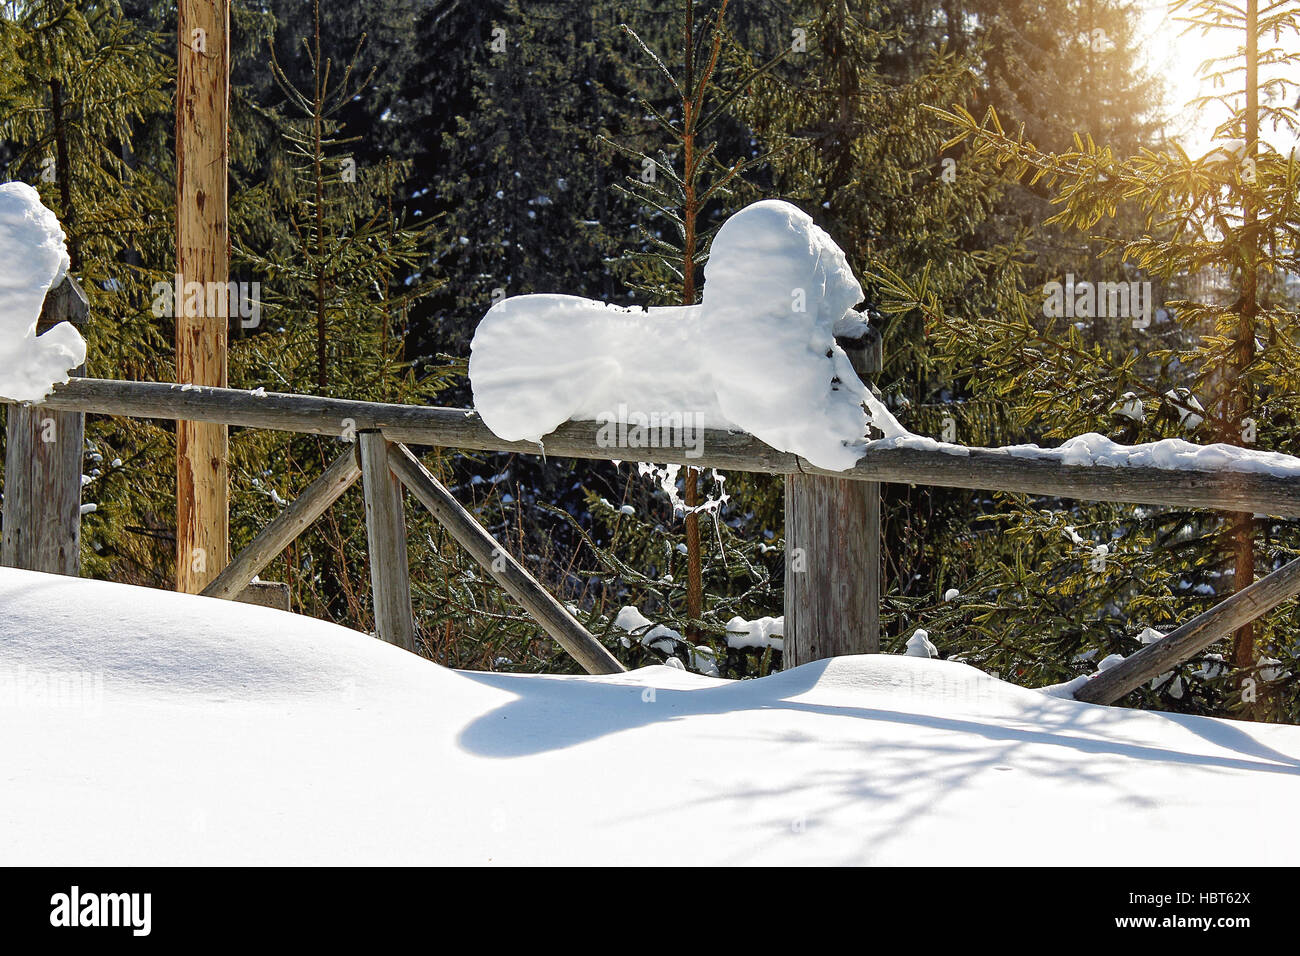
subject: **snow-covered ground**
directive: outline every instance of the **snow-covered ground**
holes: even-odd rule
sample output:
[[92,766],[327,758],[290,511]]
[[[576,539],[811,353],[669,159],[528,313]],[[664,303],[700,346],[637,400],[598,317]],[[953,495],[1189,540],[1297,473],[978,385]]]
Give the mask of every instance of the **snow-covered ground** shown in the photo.
[[1300,832],[1282,827],[1245,839],[1228,828],[1300,801],[1300,729],[1089,706],[1012,686],[961,664],[904,656],[842,657],[751,682],[727,682],[660,666],[606,679],[453,672],[344,628],[273,610],[101,582],[0,569],[0,860],[7,864],[433,863],[1159,863],[1293,863],[1300,853]]

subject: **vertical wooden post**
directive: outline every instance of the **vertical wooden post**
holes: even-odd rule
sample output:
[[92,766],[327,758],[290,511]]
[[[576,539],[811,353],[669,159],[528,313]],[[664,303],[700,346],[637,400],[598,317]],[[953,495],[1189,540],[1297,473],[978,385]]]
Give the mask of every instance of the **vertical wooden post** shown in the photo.
[[[227,384],[227,308],[211,308],[215,303],[228,304],[227,135],[229,104],[229,0],[179,0],[176,123],[176,229],[177,273],[175,303],[176,373],[178,382],[223,387]],[[228,430],[226,425],[181,421],[177,422],[177,590],[197,593],[224,568],[229,559],[228,478]],[[194,296],[186,290],[203,290]]]
[[[0,560],[5,566],[77,576],[80,569],[80,517],[85,413],[53,411],[39,406],[9,405],[7,412],[7,425],[2,542]],[[89,312],[87,298],[70,274],[47,294],[37,326],[37,335],[66,320],[81,329]],[[75,375],[84,374],[84,366],[73,371]]]
[[[783,667],[788,668],[828,657],[879,652],[880,556],[880,484],[812,475],[789,475],[785,481],[785,566]],[[841,341],[861,378],[869,385],[881,366],[880,335],[873,330],[860,339]]]
[[413,612],[411,603],[407,546],[402,486],[390,468],[388,443],[379,431],[360,431],[358,435],[376,631],[378,638],[415,652]]

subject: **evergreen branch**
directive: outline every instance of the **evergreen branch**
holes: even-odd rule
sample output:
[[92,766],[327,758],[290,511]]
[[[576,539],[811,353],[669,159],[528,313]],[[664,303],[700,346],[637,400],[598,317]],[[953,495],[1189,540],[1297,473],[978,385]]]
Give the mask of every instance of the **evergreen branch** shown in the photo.
[[754,80],[772,70],[784,60],[790,52],[788,45],[778,54],[759,67],[753,70],[734,85],[733,89],[725,95],[713,109],[698,125],[697,129],[702,132],[709,126],[723,115],[732,102],[746,90]]
[[640,48],[653,62],[668,80],[679,97],[684,95],[678,81],[662,60],[640,37],[627,23],[621,23],[620,28],[635,41]]

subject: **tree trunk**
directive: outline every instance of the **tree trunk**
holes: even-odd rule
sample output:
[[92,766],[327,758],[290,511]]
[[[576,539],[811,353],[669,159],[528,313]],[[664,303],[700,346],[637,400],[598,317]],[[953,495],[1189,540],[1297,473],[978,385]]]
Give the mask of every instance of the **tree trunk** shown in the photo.
[[[683,120],[683,173],[684,191],[683,214],[683,282],[681,306],[695,306],[696,291],[695,286],[696,237],[697,221],[700,211],[695,188],[695,169],[697,161],[695,149],[695,118],[690,94],[694,89],[694,51],[693,0],[687,0],[684,36],[684,94],[682,98]],[[687,553],[687,625],[684,635],[692,645],[700,640],[699,622],[703,612],[702,583],[702,557],[699,527],[698,504],[699,472],[689,465],[683,469],[684,480],[685,526]]]
[[[1250,192],[1255,188],[1252,175],[1246,186],[1248,194],[1244,203],[1242,233],[1246,246],[1246,263],[1242,273],[1241,307],[1235,359],[1228,387],[1236,390],[1232,404],[1232,423],[1237,433],[1227,438],[1232,444],[1241,444],[1243,422],[1251,410],[1253,395],[1245,372],[1255,357],[1255,324],[1258,311],[1258,236],[1255,230],[1258,210]],[[1246,105],[1245,151],[1242,165],[1253,169],[1258,155],[1259,115],[1258,84],[1258,0],[1248,0],[1246,7],[1245,79]],[[1234,560],[1234,592],[1240,592],[1254,582],[1254,519],[1251,513],[1231,514]],[[1255,662],[1253,623],[1247,623],[1237,630],[1233,641],[1232,662],[1238,668],[1251,668]]]
[[[178,7],[178,67],[176,121],[176,235],[178,287],[175,305],[176,366],[177,382],[224,387],[227,381],[227,301],[225,291],[228,275],[227,170],[227,133],[229,102],[229,0],[180,0]],[[182,421],[177,423],[177,590],[198,593],[228,563],[228,434],[225,425]],[[191,282],[204,291],[201,305],[184,293]],[[219,282],[221,295],[207,295]],[[209,303],[223,303],[220,309],[208,309]]]

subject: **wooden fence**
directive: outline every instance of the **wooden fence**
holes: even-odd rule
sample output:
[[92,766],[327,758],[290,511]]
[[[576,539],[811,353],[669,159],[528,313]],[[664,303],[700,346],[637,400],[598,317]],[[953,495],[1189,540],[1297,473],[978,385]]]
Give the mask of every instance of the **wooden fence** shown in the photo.
[[[787,667],[834,655],[878,651],[879,561],[879,482],[894,482],[1039,494],[1066,498],[1300,516],[1300,482],[1265,474],[1214,469],[1170,470],[1147,467],[1083,467],[978,448],[958,456],[939,449],[872,447],[854,467],[841,473],[818,469],[745,433],[707,430],[701,446],[684,439],[650,450],[606,447],[594,422],[567,422],[538,445],[499,440],[470,409],[385,404],[303,395],[155,383],[73,378],[38,406],[9,406],[2,561],[7,565],[75,575],[85,413],[242,426],[338,437],[350,443],[340,456],[288,506],[203,590],[204,595],[226,599],[243,598],[257,573],[329,508],[358,478],[362,480],[377,635],[409,650],[416,649],[407,563],[403,490],[409,491],[563,648],[591,673],[621,672],[621,665],[420,463],[405,445],[601,459],[648,460],[786,476],[786,572],[784,654]],[[1299,559],[1259,581],[1095,678],[1075,696],[1108,704],[1300,592]],[[878,343],[849,343],[855,366],[865,378],[879,367]],[[51,293],[71,315],[84,297]]]

